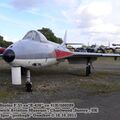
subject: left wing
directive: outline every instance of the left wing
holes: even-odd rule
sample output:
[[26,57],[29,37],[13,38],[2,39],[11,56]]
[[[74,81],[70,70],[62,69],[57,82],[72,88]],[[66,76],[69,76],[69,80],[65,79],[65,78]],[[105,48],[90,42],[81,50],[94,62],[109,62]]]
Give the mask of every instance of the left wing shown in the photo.
[[57,49],[55,50],[56,56],[56,57],[58,60],[61,59],[70,59],[75,58],[79,60],[81,58],[90,58],[105,57],[116,57],[114,58],[119,57],[120,57],[120,54],[116,53],[117,54],[113,53],[115,54],[111,53],[96,53],[82,52],[72,52],[67,49]]
[[68,58],[77,57],[77,58],[82,57],[120,57],[120,54],[116,53],[118,54],[113,53],[115,54],[111,53],[95,53],[81,52],[73,52],[73,55]]
[[73,54],[65,58],[70,62],[68,63],[75,64],[87,64],[88,66],[88,64],[93,62],[93,61],[97,60],[98,57],[113,57],[116,61],[117,57],[120,57],[120,54],[112,54],[114,53],[109,54],[105,53],[107,54],[103,53],[95,53],[81,52],[73,52]]

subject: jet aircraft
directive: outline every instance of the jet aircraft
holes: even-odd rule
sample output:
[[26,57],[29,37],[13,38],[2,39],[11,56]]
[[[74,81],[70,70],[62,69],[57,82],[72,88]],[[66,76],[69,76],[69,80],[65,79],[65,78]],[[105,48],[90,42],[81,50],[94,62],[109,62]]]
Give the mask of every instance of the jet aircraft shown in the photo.
[[96,60],[98,56],[99,57],[120,57],[120,54],[113,54],[97,53],[79,52],[72,52],[68,49],[66,47],[66,32],[65,34],[64,41],[62,44],[58,44],[50,41],[46,39],[46,37],[41,33],[37,31],[33,30],[31,30],[20,40],[17,42],[9,46],[4,52],[2,56],[2,57],[6,62],[10,64],[12,73],[12,84],[15,85],[20,85],[22,84],[21,79],[21,67],[26,69],[26,89],[29,93],[32,89],[32,86],[30,73],[30,69],[35,68],[39,68],[52,65],[57,64],[64,61],[65,60],[69,60],[67,61],[71,64],[86,64],[86,75],[88,76],[91,72],[91,66],[92,62]]

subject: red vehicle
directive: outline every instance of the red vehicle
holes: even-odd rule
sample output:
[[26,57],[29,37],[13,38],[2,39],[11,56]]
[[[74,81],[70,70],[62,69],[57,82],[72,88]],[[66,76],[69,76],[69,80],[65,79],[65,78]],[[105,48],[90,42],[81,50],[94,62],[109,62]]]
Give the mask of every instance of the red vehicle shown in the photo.
[[2,54],[4,52],[5,48],[0,47],[0,54]]

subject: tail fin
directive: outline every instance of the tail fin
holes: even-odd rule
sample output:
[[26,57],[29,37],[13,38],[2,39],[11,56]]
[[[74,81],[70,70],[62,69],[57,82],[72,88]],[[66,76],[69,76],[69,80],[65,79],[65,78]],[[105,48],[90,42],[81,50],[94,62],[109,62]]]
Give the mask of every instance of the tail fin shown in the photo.
[[61,46],[66,46],[67,38],[67,31],[66,29],[64,36],[63,43],[62,42]]

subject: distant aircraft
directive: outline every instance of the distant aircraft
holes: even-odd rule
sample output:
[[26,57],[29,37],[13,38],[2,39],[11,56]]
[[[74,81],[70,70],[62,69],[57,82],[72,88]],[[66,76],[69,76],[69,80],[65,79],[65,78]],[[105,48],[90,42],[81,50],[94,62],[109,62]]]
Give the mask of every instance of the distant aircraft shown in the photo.
[[[109,54],[97,53],[79,52],[72,52],[68,49],[66,47],[65,42],[66,40],[61,44],[57,44],[46,39],[46,37],[41,33],[37,31],[31,30],[23,37],[23,39],[9,46],[4,52],[2,56],[2,57],[5,61],[11,65],[12,77],[12,84],[17,85],[21,85],[21,67],[25,68],[26,70],[26,79],[27,77],[26,88],[28,92],[30,92],[32,88],[32,85],[30,77],[30,69],[33,68],[39,68],[56,64],[62,62],[67,59],[70,64],[86,64],[86,75],[88,76],[91,72],[91,66],[92,62],[96,60],[98,56],[99,57],[120,57],[120,54]],[[66,35],[66,33],[64,38],[66,39]]]
[[110,45],[109,43],[109,46],[106,46],[106,50],[112,50],[113,53],[117,52],[115,51],[119,49],[120,51],[120,44],[114,44]]
[[105,53],[106,47],[104,46],[94,45],[89,46],[87,49],[86,47],[87,52],[93,52],[97,53],[100,52]]
[[5,50],[5,48],[1,47],[0,48],[0,54],[4,54],[3,53]]

